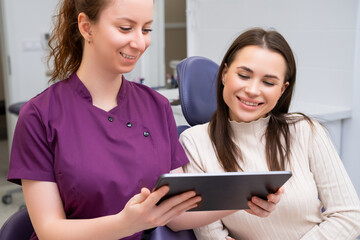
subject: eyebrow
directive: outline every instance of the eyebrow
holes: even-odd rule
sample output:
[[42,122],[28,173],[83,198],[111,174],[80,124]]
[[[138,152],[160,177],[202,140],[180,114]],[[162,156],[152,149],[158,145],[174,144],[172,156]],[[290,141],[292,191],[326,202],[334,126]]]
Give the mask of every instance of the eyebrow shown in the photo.
[[[120,20],[124,20],[128,21],[133,24],[137,23],[133,20],[129,18],[123,17],[119,17],[116,19]],[[145,25],[153,23],[153,20],[151,20],[147,22],[146,21]]]
[[[253,73],[253,72],[254,71],[249,68],[245,66],[239,66],[241,67],[237,67],[237,69],[242,69],[248,72]],[[281,79],[275,75],[266,74],[264,77],[267,78],[271,78],[279,80]]]

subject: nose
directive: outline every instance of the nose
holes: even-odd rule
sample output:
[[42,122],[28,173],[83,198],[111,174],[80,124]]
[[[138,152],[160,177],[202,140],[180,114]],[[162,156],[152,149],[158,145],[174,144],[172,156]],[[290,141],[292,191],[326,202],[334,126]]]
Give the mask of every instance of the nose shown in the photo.
[[142,52],[147,48],[146,40],[147,36],[144,35],[142,31],[134,31],[133,39],[132,39],[130,43],[130,47],[131,47],[138,50]]
[[248,81],[248,83],[245,89],[245,92],[250,96],[257,96],[259,95],[261,91],[260,90],[260,85],[259,81],[255,80],[251,80],[253,81]]

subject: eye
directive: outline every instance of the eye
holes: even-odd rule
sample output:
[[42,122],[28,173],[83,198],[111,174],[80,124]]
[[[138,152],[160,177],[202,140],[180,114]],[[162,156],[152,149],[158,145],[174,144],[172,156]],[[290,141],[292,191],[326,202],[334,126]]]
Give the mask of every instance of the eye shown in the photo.
[[238,75],[240,78],[245,80],[250,79],[250,77],[246,75],[242,74],[238,74]]
[[121,31],[128,32],[132,30],[132,28],[130,27],[119,27]]
[[146,28],[142,30],[144,34],[146,34],[152,32],[153,29],[149,28]]
[[271,82],[267,81],[263,81],[264,84],[268,86],[274,86],[275,84]]

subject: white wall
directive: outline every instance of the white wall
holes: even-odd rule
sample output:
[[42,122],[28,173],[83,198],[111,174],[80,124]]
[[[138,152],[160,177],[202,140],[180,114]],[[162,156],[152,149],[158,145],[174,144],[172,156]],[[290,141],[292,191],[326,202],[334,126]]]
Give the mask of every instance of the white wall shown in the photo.
[[[219,63],[228,47],[238,34],[248,28],[257,26],[267,28],[274,28],[284,35],[295,53],[298,67],[298,80],[296,92],[296,98],[306,101],[335,106],[351,106],[351,94],[344,94],[340,97],[334,97],[334,93],[339,91],[349,93],[352,89],[353,65],[357,6],[358,0],[318,0],[314,1],[308,0],[303,1],[287,0],[268,1],[264,0],[226,0],[222,1],[214,0],[188,0],[187,4],[188,10],[188,56],[197,55],[208,57]],[[321,94],[314,94],[315,89],[322,89]],[[314,89],[309,92],[309,88]]]
[[354,63],[354,71],[352,91],[353,96],[352,101],[352,118],[343,122],[343,130],[344,128],[342,139],[342,158],[345,166],[348,170],[349,174],[352,179],[356,189],[357,189],[359,196],[360,194],[360,104],[360,39],[360,4],[358,4],[357,13],[357,26],[356,47],[354,50],[355,54]]
[[[299,104],[293,109],[309,113],[320,111],[326,108],[334,109],[333,113],[338,113],[338,121],[331,121],[327,123],[331,134],[340,140],[333,141],[339,150],[346,168],[360,196],[360,177],[357,176],[360,171],[360,152],[359,127],[360,109],[358,105],[360,101],[360,86],[359,61],[360,50],[354,51],[360,40],[355,37],[360,32],[357,18],[360,14],[359,0],[318,0],[314,1],[280,0],[269,1],[265,0],[222,0],[187,0],[187,34],[188,56],[198,55],[207,57],[220,64],[226,50],[238,34],[251,27],[273,28],[281,33],[288,41],[294,52],[297,61],[298,71],[294,100]],[[350,111],[353,106],[353,117],[341,124],[342,120],[352,116]],[[357,70],[356,80],[353,76]],[[355,66],[354,61],[356,56],[357,61]],[[316,104],[320,106],[315,109]]]
[[[48,78],[46,75],[47,68],[44,58],[46,50],[44,34],[49,32],[51,23],[51,19],[57,2],[56,0],[1,0],[1,11],[0,15],[1,19],[2,35],[2,50],[4,69],[5,100],[7,109],[10,104],[21,101],[25,101],[29,99],[42,91],[48,86],[47,82]],[[7,113],[7,122],[9,142],[11,144],[13,131],[16,123],[16,116]]]

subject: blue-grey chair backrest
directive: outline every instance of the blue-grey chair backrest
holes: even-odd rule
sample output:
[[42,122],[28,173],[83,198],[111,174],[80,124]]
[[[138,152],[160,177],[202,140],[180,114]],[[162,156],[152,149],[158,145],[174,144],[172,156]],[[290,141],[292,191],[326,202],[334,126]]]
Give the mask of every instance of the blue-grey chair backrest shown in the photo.
[[0,240],[13,240],[11,239],[18,240],[26,240],[30,239],[31,235],[33,234],[34,230],[32,225],[26,208],[24,208],[19,210],[12,215],[7,220],[3,225],[0,230]]
[[207,58],[198,56],[192,56],[194,57],[189,57],[181,61],[177,66],[179,94],[182,111],[185,118],[190,126],[209,122],[217,107],[216,94],[216,80],[219,67],[218,64]]
[[152,240],[196,240],[196,238],[192,230],[185,230],[177,232],[174,232],[165,226],[161,226],[163,227],[158,227],[151,233],[150,238]]
[[[182,60],[177,66],[178,82],[180,101],[183,114],[186,120],[190,126],[204,123],[209,122],[217,107],[216,96],[216,80],[219,66],[211,60],[204,57],[194,56]],[[165,240],[169,239],[190,240],[197,240],[192,230],[181,231],[175,233],[166,227],[158,227],[152,234],[152,240]],[[179,136],[186,128],[190,127],[181,125],[177,127]]]

